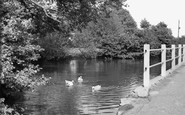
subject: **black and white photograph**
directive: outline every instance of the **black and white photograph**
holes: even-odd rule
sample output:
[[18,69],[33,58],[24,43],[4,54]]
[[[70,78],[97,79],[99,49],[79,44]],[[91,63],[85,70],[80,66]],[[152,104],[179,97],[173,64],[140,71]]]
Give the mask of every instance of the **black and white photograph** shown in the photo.
[[185,115],[185,17],[184,13],[185,9],[183,0],[169,1],[171,0],[0,0],[0,115]]

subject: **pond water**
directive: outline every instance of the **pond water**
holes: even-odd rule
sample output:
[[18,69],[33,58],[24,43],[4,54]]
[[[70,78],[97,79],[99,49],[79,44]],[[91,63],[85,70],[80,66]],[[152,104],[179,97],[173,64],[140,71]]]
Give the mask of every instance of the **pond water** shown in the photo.
[[[46,77],[52,77],[51,81],[45,86],[39,87],[37,91],[33,92],[25,92],[25,100],[20,102],[21,106],[26,107],[25,114],[42,115],[114,115],[120,103],[120,99],[126,96],[137,86],[142,84],[143,65],[143,61],[121,60],[113,60],[109,61],[101,60],[89,60],[76,59],[62,62],[54,63],[49,62],[45,62],[42,66],[43,69],[40,74],[45,74]],[[157,67],[151,70],[152,77],[158,75],[160,71],[160,67]],[[66,87],[65,80],[75,80],[74,86],[70,87]],[[92,93],[92,86],[98,85],[102,86],[101,90]],[[81,83],[77,83],[77,77],[82,76],[84,81]]]

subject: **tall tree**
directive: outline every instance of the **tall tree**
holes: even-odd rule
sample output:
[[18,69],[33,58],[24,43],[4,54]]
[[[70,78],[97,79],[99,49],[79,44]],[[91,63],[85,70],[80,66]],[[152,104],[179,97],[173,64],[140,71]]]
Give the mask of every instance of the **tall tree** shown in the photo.
[[36,65],[32,64],[32,62],[37,60],[40,57],[39,52],[43,50],[39,45],[33,44],[36,38],[32,33],[32,29],[34,29],[34,25],[32,23],[32,18],[30,18],[30,13],[22,6],[20,2],[19,2],[15,0],[13,1],[8,1],[3,3],[4,7],[7,7],[8,13],[1,19],[3,19],[2,28],[3,28],[2,35],[1,44],[2,42],[1,49],[1,58],[2,70],[0,78],[0,83],[1,87],[0,88],[4,88],[11,89],[6,91],[12,91],[7,93],[17,92],[21,91],[25,89],[29,89],[46,82],[47,79],[45,77],[35,78],[34,79],[34,75],[41,69]]
[[133,18],[129,12],[128,10],[124,9],[120,9],[118,12],[118,16],[122,26],[123,29],[124,27],[124,32],[129,33],[127,34],[131,34],[135,33],[136,29],[137,31],[137,25]]
[[163,22],[161,22],[159,23],[155,26],[152,27],[152,29],[155,35],[161,43],[161,44],[165,44],[169,45],[170,44],[172,39],[173,39],[173,37],[171,29],[166,26],[168,25]]
[[[46,32],[57,31],[62,31],[62,32],[67,34],[72,30],[76,29],[80,29],[86,26],[88,22],[94,20],[101,11],[105,9],[106,6],[117,8],[121,8],[125,0],[16,0],[16,1],[20,2],[22,6],[24,6],[26,10],[30,12],[30,14],[33,18],[34,23],[36,23],[35,33],[39,33],[44,36]],[[5,1],[7,0],[2,0]]]
[[144,29],[148,29],[152,26],[151,25],[146,19],[143,19],[140,24],[140,27]]

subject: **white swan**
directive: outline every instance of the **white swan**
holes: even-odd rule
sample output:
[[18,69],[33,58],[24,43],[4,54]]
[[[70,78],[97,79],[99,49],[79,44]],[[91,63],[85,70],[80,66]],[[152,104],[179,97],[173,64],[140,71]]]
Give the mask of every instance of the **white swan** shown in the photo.
[[81,83],[83,82],[83,79],[81,75],[78,79],[78,82]]
[[92,91],[97,91],[101,89],[101,85],[95,85],[97,86],[92,86]]
[[65,80],[66,86],[73,86],[74,82],[74,80],[71,81]]

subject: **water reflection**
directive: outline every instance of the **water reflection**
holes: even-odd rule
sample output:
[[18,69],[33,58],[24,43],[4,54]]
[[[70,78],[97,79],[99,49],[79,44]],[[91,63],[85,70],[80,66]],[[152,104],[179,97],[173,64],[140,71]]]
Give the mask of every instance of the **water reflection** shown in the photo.
[[[132,89],[141,84],[142,78],[143,62],[139,61],[134,61],[114,60],[109,62],[101,60],[71,60],[60,63],[44,63],[42,73],[44,73],[46,77],[52,77],[52,80],[45,86],[40,87],[36,92],[26,92],[26,99],[24,102],[20,102],[22,106],[26,106],[27,110],[25,114],[44,115],[91,115],[95,114],[100,115],[106,114],[105,115],[111,114],[109,115],[115,114],[117,108],[120,103],[120,98],[125,97]],[[65,80],[74,80],[75,82],[74,86],[70,87],[65,87]],[[95,85],[102,85],[102,90],[95,92],[93,92],[91,87]],[[79,84],[76,79],[81,75],[83,76],[84,82]]]
[[75,80],[77,73],[77,66],[78,68],[77,64],[77,60],[71,60],[69,64],[71,76],[72,81],[73,80]]

